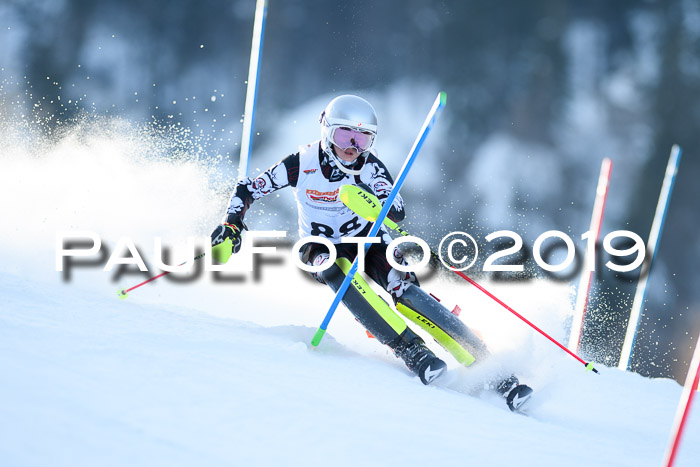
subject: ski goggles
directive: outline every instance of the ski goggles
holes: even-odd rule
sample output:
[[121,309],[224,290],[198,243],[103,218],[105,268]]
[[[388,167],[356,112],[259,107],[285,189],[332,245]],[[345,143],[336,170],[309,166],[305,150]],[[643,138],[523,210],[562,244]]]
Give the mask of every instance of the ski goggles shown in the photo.
[[371,132],[358,130],[348,127],[343,126],[341,127],[336,127],[332,130],[331,139],[335,145],[344,150],[351,148],[355,148],[360,152],[365,152],[371,147],[375,135]]

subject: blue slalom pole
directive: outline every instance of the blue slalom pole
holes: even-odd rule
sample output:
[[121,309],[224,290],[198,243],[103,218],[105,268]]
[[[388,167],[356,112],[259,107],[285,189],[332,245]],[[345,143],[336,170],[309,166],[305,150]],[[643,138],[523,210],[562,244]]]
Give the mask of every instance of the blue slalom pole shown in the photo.
[[624,371],[628,369],[631,356],[636,339],[639,322],[646,296],[648,282],[666,217],[671,195],[681,158],[682,150],[679,145],[673,145],[671,151],[653,221],[647,245],[647,249],[651,245],[651,259],[647,273],[639,279],[635,295],[618,366],[618,368]]
[[[436,120],[438,112],[443,108],[446,102],[446,93],[441,91],[434,102],[432,107],[408,156],[393,186],[390,194],[383,206],[368,235],[369,238],[375,237],[379,231],[388,212],[419,152],[429,132]],[[319,345],[336,310],[340,302],[344,296],[358,268],[359,256],[357,256],[336,295],[322,323],[312,339],[311,343],[314,347]],[[364,244],[365,254],[371,245],[369,244]]]
[[253,126],[254,120],[258,86],[258,79],[260,72],[260,66],[267,10],[267,0],[257,0],[255,13],[254,26],[251,49],[243,125],[239,166],[239,179],[247,176],[250,156],[250,150],[253,134]]

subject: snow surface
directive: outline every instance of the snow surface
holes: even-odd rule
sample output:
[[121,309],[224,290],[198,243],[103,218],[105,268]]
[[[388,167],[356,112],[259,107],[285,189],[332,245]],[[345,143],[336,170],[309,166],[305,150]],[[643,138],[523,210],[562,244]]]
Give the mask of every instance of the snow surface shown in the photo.
[[[582,366],[469,284],[441,279],[424,280],[424,286],[450,306],[460,303],[463,320],[483,334],[495,357],[469,369],[461,369],[440,349],[452,370],[434,386],[424,387],[387,349],[368,337],[343,307],[337,312],[321,345],[314,350],[309,343],[333,298],[330,290],[312,281],[292,265],[288,249],[279,251],[280,264],[264,264],[261,277],[217,282],[208,274],[190,283],[176,283],[165,277],[132,292],[126,300],[118,300],[116,290],[143,281],[143,275],[126,274],[116,280],[99,266],[74,268],[68,281],[55,268],[57,230],[94,230],[112,251],[120,236],[129,235],[152,265],[152,237],[158,235],[174,248],[188,236],[207,236],[219,218],[228,195],[213,187],[207,165],[194,159],[170,161],[152,155],[158,148],[147,137],[132,138],[133,127],[110,132],[88,127],[36,145],[17,128],[1,128],[8,137],[1,149],[0,192],[5,216],[0,227],[0,288],[3,297],[0,315],[0,466],[50,465],[500,465],[633,466],[660,465],[682,388],[673,380],[647,378],[598,365],[600,376],[585,372]],[[556,338],[565,341],[567,320],[571,314],[571,287],[547,282],[521,284],[484,283],[485,287]],[[536,391],[527,416],[510,413],[500,397],[474,393],[473,388],[498,371],[514,371]],[[700,457],[700,403],[691,412],[676,466],[696,466]]]

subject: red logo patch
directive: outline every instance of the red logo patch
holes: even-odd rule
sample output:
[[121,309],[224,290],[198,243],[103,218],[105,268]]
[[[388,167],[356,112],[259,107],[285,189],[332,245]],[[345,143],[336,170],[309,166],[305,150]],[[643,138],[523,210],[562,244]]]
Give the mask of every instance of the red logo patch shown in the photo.
[[253,181],[253,185],[254,189],[260,190],[266,186],[266,182],[265,179],[261,178],[258,178]]
[[303,171],[305,172],[303,173],[308,174],[314,173],[318,170],[316,169],[308,169]]
[[315,190],[307,189],[306,192],[308,198],[312,201],[326,203],[333,203],[338,201],[339,188],[334,191],[326,192],[322,192]]

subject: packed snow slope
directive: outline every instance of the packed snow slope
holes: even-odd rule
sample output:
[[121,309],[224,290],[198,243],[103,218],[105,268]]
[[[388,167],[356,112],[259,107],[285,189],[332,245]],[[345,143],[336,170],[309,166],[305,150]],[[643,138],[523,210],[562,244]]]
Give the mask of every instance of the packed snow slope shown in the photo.
[[[127,138],[135,129],[113,133],[80,128],[37,146],[21,131],[6,131],[0,161],[0,196],[3,206],[0,240],[0,464],[4,466],[147,465],[394,465],[655,466],[661,463],[682,388],[672,380],[653,380],[599,366],[600,376],[592,373],[468,284],[440,279],[425,280],[423,285],[450,306],[460,304],[463,320],[482,334],[495,356],[470,369],[462,369],[442,351],[452,370],[434,386],[424,387],[388,350],[369,337],[342,306],[337,313],[321,346],[313,349],[309,343],[333,298],[329,289],[310,280],[292,264],[289,249],[279,248],[257,275],[237,275],[219,282],[209,273],[178,283],[167,276],[134,291],[121,301],[116,290],[142,282],[146,276],[102,271],[107,257],[64,274],[56,271],[56,236],[58,231],[94,231],[102,240],[105,251],[114,254],[120,237],[129,236],[150,265],[154,264],[153,237],[159,236],[176,250],[172,257],[188,256],[176,248],[189,236],[207,236],[221,215],[228,194],[213,185],[211,171],[197,158],[167,159],[144,136]],[[484,284],[495,294],[558,339],[564,339],[570,311],[570,288],[544,281],[517,284]],[[512,414],[498,396],[473,390],[498,371],[514,372],[536,390],[526,415]],[[695,466],[700,456],[700,404],[694,405],[676,465]]]

